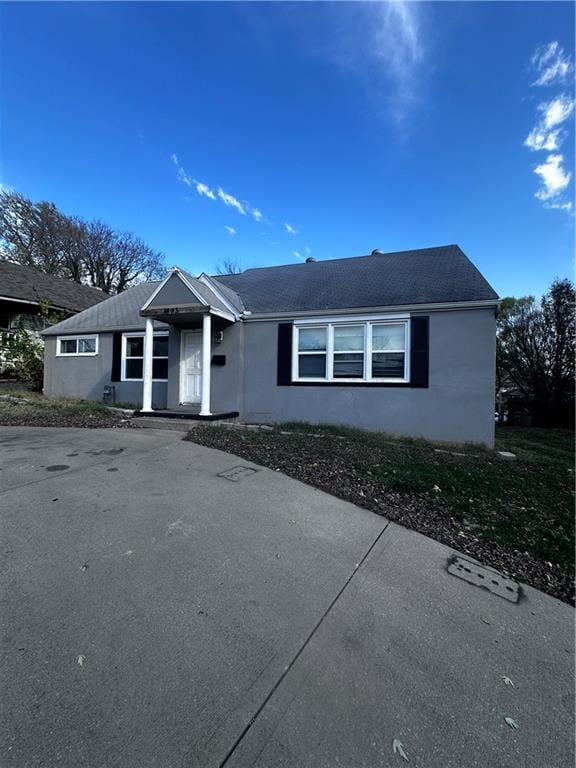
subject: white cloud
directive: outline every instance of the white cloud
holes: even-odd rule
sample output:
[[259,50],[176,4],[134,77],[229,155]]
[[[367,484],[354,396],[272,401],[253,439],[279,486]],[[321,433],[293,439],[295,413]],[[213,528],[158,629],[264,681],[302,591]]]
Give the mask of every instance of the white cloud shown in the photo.
[[534,169],[535,174],[541,178],[542,187],[534,194],[540,201],[547,201],[558,196],[561,192],[567,188],[572,174],[563,168],[563,155],[555,154],[547,157],[546,161]]
[[263,215],[261,211],[255,208],[254,207],[251,211],[253,217],[255,221],[260,221],[263,219]]
[[195,188],[199,195],[204,196],[212,200],[216,199],[215,193],[211,190],[209,186],[201,182],[195,181]]
[[172,153],[170,157],[172,163],[178,167],[179,166],[179,162],[178,158],[176,154]]
[[294,227],[288,223],[284,223],[284,225],[286,232],[292,235],[294,235],[298,234],[298,230]]
[[178,170],[178,179],[183,183],[189,187],[191,187],[193,182],[192,178],[187,175],[183,168],[179,167]]
[[[559,151],[567,136],[568,131],[561,127],[567,122],[574,112],[575,106],[574,98],[566,93],[560,93],[549,100],[541,103],[537,107],[538,117],[534,126],[524,141],[524,146],[533,151],[545,151],[554,154],[548,154],[545,160],[534,168],[534,173],[539,177],[540,185],[534,196],[546,207],[572,212],[572,203],[566,200],[564,194],[570,183],[572,174],[565,169],[563,156]],[[556,41],[536,49],[530,61],[538,76],[532,85],[539,86],[548,86],[565,82],[573,70],[572,61]]]
[[419,100],[421,87],[421,79],[426,52],[423,37],[423,4],[401,0],[394,0],[387,2],[366,4],[369,15],[368,27],[362,30],[364,38],[357,41],[358,48],[356,55],[372,61],[369,88],[379,96],[384,92],[389,112],[398,123],[404,122]]
[[574,110],[574,100],[566,95],[561,95],[547,103],[540,104],[538,108],[543,115],[543,124],[546,129],[550,129],[561,124],[567,120]]
[[225,224],[224,228],[228,233],[231,236],[235,236],[237,233],[236,229],[233,228],[233,227],[226,225]]
[[301,261],[305,261],[304,257],[297,251],[293,251],[293,256],[299,260]]
[[226,205],[235,208],[241,215],[246,215],[246,211],[244,207],[237,198],[227,193],[220,187],[218,189],[218,196],[222,201]]
[[562,83],[566,81],[571,73],[573,68],[570,56],[566,55],[563,49],[556,40],[546,45],[543,45],[536,49],[532,57],[531,62],[538,75],[537,79],[531,84],[535,86],[548,86],[557,83]]
[[309,246],[305,246],[305,251],[307,255],[311,255],[311,248],[310,250]]
[[560,131],[552,131],[548,133],[542,129],[542,126],[538,125],[532,129],[532,130],[525,140],[524,145],[533,151],[539,151],[544,150],[549,151],[553,151],[558,149],[560,145],[559,136]]
[[573,202],[569,201],[561,203],[545,203],[545,207],[553,209],[558,209],[563,210],[569,213],[573,210]]

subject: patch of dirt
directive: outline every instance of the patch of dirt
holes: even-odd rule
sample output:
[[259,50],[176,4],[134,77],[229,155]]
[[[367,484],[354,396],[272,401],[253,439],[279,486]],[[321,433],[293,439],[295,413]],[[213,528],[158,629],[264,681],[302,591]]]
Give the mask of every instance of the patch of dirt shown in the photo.
[[18,412],[14,408],[13,412],[0,411],[0,425],[5,426],[59,427],[102,428],[132,428],[133,424],[130,419],[120,418],[98,414],[81,413],[73,414],[39,409],[34,411]]

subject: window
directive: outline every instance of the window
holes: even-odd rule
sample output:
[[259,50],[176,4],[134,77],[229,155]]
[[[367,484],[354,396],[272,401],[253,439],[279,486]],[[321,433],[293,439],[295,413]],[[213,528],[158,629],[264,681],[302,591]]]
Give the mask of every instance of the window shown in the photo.
[[[144,350],[144,341],[145,335],[141,333],[123,334],[122,351],[122,381],[143,381]],[[168,332],[159,332],[154,334],[153,345],[153,381],[166,381],[168,377]]]
[[326,364],[327,350],[326,346],[327,330],[324,326],[320,328],[300,328],[298,338],[298,377],[303,378],[325,378],[326,374]]
[[57,337],[57,356],[93,356],[98,354],[98,335],[84,336],[62,337]]
[[292,381],[365,382],[386,382],[407,383],[409,379],[408,329],[409,319],[381,317],[360,322],[352,318],[340,321],[329,321],[314,325],[298,320],[294,325]]

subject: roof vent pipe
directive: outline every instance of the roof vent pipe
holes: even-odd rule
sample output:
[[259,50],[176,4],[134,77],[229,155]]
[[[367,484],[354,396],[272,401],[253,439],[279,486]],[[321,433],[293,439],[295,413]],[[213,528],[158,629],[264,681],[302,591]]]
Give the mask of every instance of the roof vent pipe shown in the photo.
[[310,256],[305,259],[306,263],[310,263],[315,262],[317,261],[315,257],[311,256]]
[[380,256],[385,255],[385,252],[379,249],[373,249],[371,253],[372,256]]

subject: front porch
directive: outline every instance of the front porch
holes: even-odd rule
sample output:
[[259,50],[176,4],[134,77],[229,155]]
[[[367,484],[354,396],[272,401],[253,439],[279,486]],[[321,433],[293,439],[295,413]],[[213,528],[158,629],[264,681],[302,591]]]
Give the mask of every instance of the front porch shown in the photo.
[[[214,346],[222,343],[224,330],[235,324],[239,317],[234,308],[225,304],[223,298],[217,295],[209,281],[194,278],[175,268],[139,311],[145,319],[145,328],[142,370],[142,409],[136,413],[139,417],[154,416],[163,418],[204,421],[238,417],[237,404],[229,398],[216,397],[216,409],[212,407],[213,389],[211,366],[225,365],[226,355],[213,355]],[[168,373],[168,394],[166,407],[154,409],[152,393],[154,379],[154,329],[155,321],[169,326]],[[222,373],[216,377],[216,389],[222,394]],[[234,381],[233,371],[228,368],[231,387]]]
[[134,417],[144,417],[165,418],[179,420],[203,421],[208,422],[233,419],[239,416],[239,411],[217,412],[211,413],[207,415],[201,413],[200,406],[193,407],[182,405],[177,407],[169,409],[158,409],[147,411],[141,410],[134,413]]

